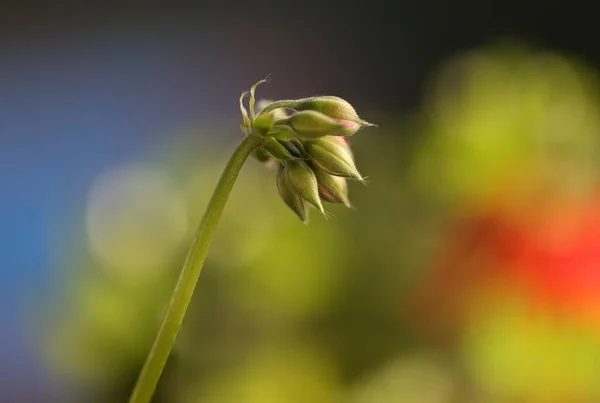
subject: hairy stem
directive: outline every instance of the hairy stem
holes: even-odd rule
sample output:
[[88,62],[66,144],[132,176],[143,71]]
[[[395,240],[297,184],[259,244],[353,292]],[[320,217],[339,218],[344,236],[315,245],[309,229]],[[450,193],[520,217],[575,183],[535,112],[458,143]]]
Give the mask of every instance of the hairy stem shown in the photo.
[[279,108],[286,108],[295,109],[297,108],[299,103],[298,100],[280,100],[282,101],[277,101],[270,104],[265,107],[264,109],[260,111],[259,115],[265,114]]
[[150,402],[182,323],[200,274],[215,230],[236,179],[246,159],[260,144],[263,139],[252,134],[244,139],[234,152],[227,164],[221,176],[207,207],[197,230],[162,322],[156,338],[143,367],[129,401],[131,403],[146,403]]

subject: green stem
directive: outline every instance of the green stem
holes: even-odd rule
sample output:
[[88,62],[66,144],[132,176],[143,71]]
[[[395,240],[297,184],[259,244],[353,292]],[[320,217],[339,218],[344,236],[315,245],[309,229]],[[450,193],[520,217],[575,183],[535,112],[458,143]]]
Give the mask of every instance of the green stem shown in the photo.
[[284,108],[297,109],[299,104],[298,100],[281,100],[272,103],[268,105],[262,110],[261,110],[259,115],[262,115],[272,111],[279,108]]
[[206,209],[195,235],[166,312],[164,316],[157,336],[144,365],[129,401],[131,403],[146,403],[150,402],[182,323],[196,285],[215,230],[235,181],[246,159],[260,144],[263,139],[252,134],[244,139],[234,152],[227,164],[222,174]]

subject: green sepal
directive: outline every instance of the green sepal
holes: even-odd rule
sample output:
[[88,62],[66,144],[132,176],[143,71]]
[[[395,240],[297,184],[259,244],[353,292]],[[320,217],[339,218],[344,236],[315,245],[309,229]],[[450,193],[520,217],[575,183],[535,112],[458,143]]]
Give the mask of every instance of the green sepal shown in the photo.
[[253,121],[252,126],[252,132],[261,136],[265,136],[269,132],[272,127],[274,119],[274,116],[270,114],[266,114],[264,115],[260,115]]
[[[287,125],[281,124],[277,124],[276,120],[275,123],[266,135],[266,136],[271,137],[284,141],[288,141],[297,138],[296,133],[292,129],[292,128]],[[261,117],[265,115],[259,115],[257,119],[261,118]]]
[[252,86],[250,92],[250,99],[249,104],[251,120],[254,121],[255,119],[255,107],[254,109],[255,103],[255,91],[258,86],[258,85],[268,82],[266,78],[259,81]]
[[239,104],[243,119],[242,130],[246,133],[248,133],[243,128],[244,126],[248,129],[250,128],[251,122],[248,116],[248,112],[244,106],[243,101],[244,97],[249,93],[247,91],[242,93],[239,99]]
[[279,141],[273,138],[267,137],[264,141],[263,146],[264,150],[275,159],[283,161],[298,159],[299,157]]
[[328,174],[338,176],[364,181],[364,179],[358,171],[351,155],[341,147],[337,146],[333,146],[329,143],[317,142],[313,142],[308,147],[307,151],[314,164]]

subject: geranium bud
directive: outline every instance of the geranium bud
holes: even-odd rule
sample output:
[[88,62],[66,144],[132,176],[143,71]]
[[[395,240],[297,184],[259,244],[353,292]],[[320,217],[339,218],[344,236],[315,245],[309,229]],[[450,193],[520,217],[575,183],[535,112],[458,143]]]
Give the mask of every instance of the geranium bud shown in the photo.
[[298,110],[314,110],[322,113],[330,117],[337,119],[347,120],[359,123],[362,122],[355,110],[350,103],[340,97],[332,96],[319,96],[317,97],[312,97],[298,100]]
[[354,156],[350,146],[346,138],[339,136],[325,136],[313,141],[329,149],[335,149],[339,152],[346,151],[349,157],[354,160]]
[[298,160],[293,160],[285,162],[284,175],[284,181],[299,197],[318,208],[323,214],[325,213],[319,196],[317,180],[313,171],[305,162]]
[[343,177],[330,175],[323,171],[317,167],[313,167],[313,171],[318,183],[319,194],[322,199],[332,203],[342,203],[348,207],[352,207],[351,206],[348,196],[348,186],[346,178]]
[[356,167],[352,156],[343,145],[332,142],[328,139],[324,141],[320,140],[307,143],[307,152],[313,163],[325,172],[331,175],[360,180],[364,180],[358,171]]
[[271,161],[271,156],[262,148],[257,148],[257,149],[253,151],[251,155],[257,160],[260,162],[265,163]]
[[298,150],[291,144],[287,146],[280,141],[273,138],[268,137],[264,139],[263,147],[266,152],[275,159],[283,161],[288,160],[296,159],[300,157]]
[[313,111],[321,113],[341,124],[345,129],[338,134],[330,134],[333,135],[339,135],[343,136],[353,134],[357,131],[366,126],[376,126],[361,119],[360,119],[352,105],[343,99],[335,96],[321,96],[294,100],[287,100],[275,102],[269,105],[264,108],[265,112],[278,108],[285,107],[293,109],[297,111]]
[[286,119],[282,121],[277,121],[288,125],[297,135],[299,137],[307,139],[313,139],[329,135],[340,135],[345,129],[344,125],[321,113],[313,111],[304,111],[300,112],[296,112]]
[[301,220],[305,223],[308,221],[308,211],[307,207],[305,203],[286,183],[284,172],[284,168],[281,164],[277,176],[277,186],[280,196],[289,208],[296,213]]

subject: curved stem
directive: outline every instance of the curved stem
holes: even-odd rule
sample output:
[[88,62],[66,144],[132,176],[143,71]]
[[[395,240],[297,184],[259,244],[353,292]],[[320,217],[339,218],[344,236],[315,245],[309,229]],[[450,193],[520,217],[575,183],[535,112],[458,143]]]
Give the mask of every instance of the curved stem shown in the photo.
[[295,109],[297,108],[299,103],[298,100],[280,100],[282,101],[277,101],[272,103],[268,105],[262,110],[260,111],[259,115],[261,115],[272,111],[279,108],[286,108]]
[[148,403],[151,399],[178,333],[181,326],[197,282],[215,230],[235,181],[245,160],[260,144],[262,139],[255,135],[249,135],[239,145],[228,162],[222,174],[206,209],[195,235],[170,302],[162,321],[158,334],[146,360],[129,401],[131,403]]

